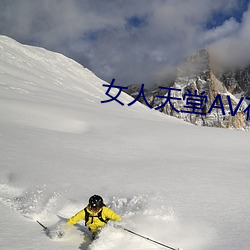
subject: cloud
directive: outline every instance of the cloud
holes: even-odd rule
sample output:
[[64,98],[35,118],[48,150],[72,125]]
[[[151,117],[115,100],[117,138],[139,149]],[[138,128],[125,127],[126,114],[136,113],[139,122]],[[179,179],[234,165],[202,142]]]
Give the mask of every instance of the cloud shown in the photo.
[[[199,49],[212,44],[214,53],[220,52],[223,46],[231,48],[244,43],[244,38],[249,40],[248,15],[246,11],[242,22],[233,17],[235,11],[242,7],[237,0],[199,0],[154,0],[130,0],[126,1],[120,0],[74,0],[70,1],[64,0],[51,0],[37,1],[29,0],[15,1],[1,0],[0,5],[0,33],[10,36],[22,42],[41,46],[51,50],[58,51],[78,61],[102,78],[108,81],[115,77],[117,83],[126,85],[130,83],[140,83],[151,84],[158,81],[164,81],[172,68],[184,58]],[[217,12],[226,18],[222,23],[218,23],[214,18]],[[213,29],[208,29],[207,24],[213,22]],[[247,49],[247,43],[242,47]],[[237,33],[237,37],[232,36]]]
[[218,41],[226,37],[230,36],[238,31],[240,27],[240,25],[233,17],[228,20],[224,21],[224,23],[220,26],[216,26],[218,27],[208,30],[204,31],[204,33],[201,37],[200,42],[202,44],[210,44],[214,42]]
[[[241,23],[238,23],[236,28],[220,39],[215,40],[214,42],[210,44],[210,50],[213,55],[214,59],[219,65],[223,65],[225,67],[244,67],[250,65],[250,58],[249,54],[250,48],[250,9],[244,13]],[[223,30],[227,30],[227,24],[223,24],[219,29]]]

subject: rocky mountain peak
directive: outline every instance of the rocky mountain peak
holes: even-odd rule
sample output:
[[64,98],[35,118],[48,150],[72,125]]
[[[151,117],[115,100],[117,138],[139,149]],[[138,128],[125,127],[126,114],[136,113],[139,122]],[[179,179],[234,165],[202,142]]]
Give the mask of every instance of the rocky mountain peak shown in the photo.
[[[250,66],[244,69],[236,69],[224,72],[216,71],[215,65],[212,65],[212,61],[208,49],[202,49],[189,57],[178,67],[176,79],[168,88],[162,89],[154,87],[144,92],[150,105],[156,109],[168,115],[174,116],[194,124],[204,126],[229,128],[242,129],[248,130],[250,127],[250,123],[247,119],[247,112],[244,112],[248,106],[247,99],[242,100],[242,97],[250,97]],[[173,97],[164,107],[163,105],[170,96]],[[195,110],[194,107],[198,107],[199,101],[201,106]],[[145,102],[141,97],[139,100],[145,104]],[[136,85],[137,91],[140,87]],[[133,95],[135,98],[135,90]],[[190,99],[188,101],[188,95]]]
[[192,77],[206,73],[210,68],[209,52],[205,49],[201,49],[201,50],[189,57],[178,67],[177,72],[177,77],[185,77],[187,76]]

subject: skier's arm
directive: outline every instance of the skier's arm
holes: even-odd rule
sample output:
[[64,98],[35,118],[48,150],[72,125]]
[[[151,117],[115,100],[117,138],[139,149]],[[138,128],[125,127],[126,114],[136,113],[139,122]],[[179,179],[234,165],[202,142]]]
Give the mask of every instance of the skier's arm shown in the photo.
[[122,220],[121,216],[117,214],[112,210],[106,207],[105,208],[105,216],[106,218],[111,220],[114,221],[120,222]]
[[85,212],[86,211],[82,210],[80,211],[69,219],[67,222],[67,224],[73,225],[80,221],[80,220],[84,220],[85,216]]

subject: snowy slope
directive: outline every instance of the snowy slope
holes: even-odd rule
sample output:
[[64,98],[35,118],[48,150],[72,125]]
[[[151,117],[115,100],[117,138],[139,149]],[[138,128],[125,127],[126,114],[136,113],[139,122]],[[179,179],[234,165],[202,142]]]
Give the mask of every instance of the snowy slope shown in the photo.
[[[161,247],[108,225],[102,232],[99,239],[91,244],[84,235],[80,227],[73,227],[62,240],[48,238],[36,222],[37,219],[52,227],[59,219],[57,215],[68,218],[85,206],[90,195],[97,193],[103,196],[106,203],[123,217],[122,225],[136,232],[173,247],[181,247],[186,250],[210,250],[214,249],[227,250],[235,249],[248,250],[250,245],[249,233],[250,203],[249,199],[250,177],[248,145],[250,137],[249,133],[230,130],[204,128],[190,125],[152,110],[138,103],[131,106],[122,106],[114,102],[102,104],[101,100],[106,100],[104,82],[91,72],[75,62],[61,55],[39,48],[22,45],[9,38],[0,36],[0,149],[1,160],[0,167],[0,210],[2,214],[0,244],[0,249],[81,249],[102,250],[107,249],[136,250],[163,249]],[[133,100],[123,92],[119,99],[126,104]]]

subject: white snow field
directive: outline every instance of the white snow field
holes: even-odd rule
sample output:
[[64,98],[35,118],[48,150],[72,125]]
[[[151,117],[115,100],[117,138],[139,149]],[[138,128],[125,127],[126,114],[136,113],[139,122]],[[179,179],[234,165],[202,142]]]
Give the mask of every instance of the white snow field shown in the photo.
[[[86,206],[90,195],[97,194],[103,196],[105,203],[123,217],[122,226],[171,247],[186,250],[250,250],[250,181],[249,150],[250,136],[249,132],[193,126],[174,118],[166,116],[139,103],[127,106],[133,99],[123,92],[118,99],[126,104],[122,107],[118,102],[100,103],[110,98],[105,94],[107,89],[103,84],[107,84],[81,65],[62,55],[40,48],[23,45],[5,36],[0,36],[0,208],[1,215],[0,232],[0,249],[8,250],[19,249],[30,249],[135,250],[168,249],[161,246],[117,228],[110,223],[102,231],[98,239],[91,243],[85,232],[84,222],[69,228],[62,239],[48,237],[36,220],[40,221],[53,230],[56,226],[65,222],[57,216],[68,218]],[[114,88],[112,95],[118,93]]]

